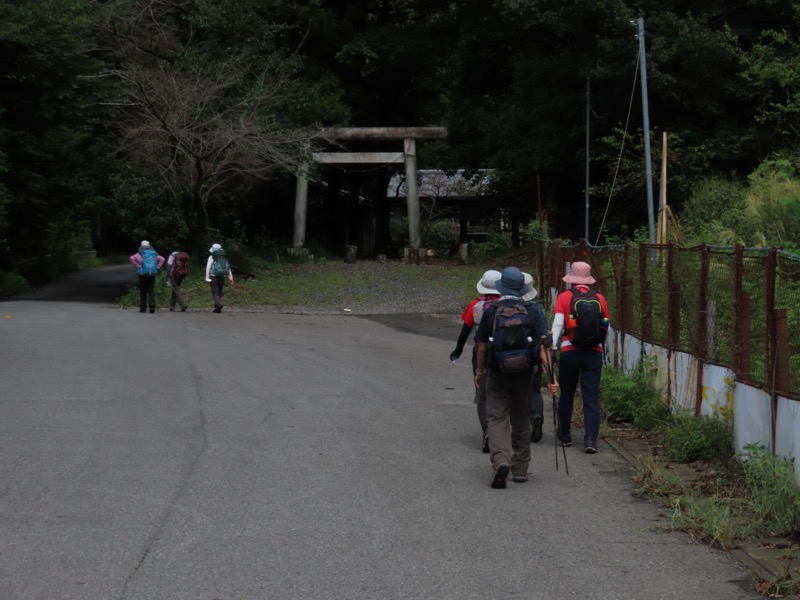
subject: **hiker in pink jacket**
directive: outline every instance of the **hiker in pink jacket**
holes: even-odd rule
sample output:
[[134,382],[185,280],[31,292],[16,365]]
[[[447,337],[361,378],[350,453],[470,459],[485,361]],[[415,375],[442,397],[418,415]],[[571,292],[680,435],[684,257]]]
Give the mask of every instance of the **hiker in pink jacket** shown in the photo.
[[145,313],[149,301],[150,313],[155,313],[155,282],[158,272],[165,262],[165,258],[159,255],[151,246],[148,240],[143,240],[140,245],[138,252],[129,257],[132,264],[136,267],[138,278],[138,285],[140,292],[140,313]]

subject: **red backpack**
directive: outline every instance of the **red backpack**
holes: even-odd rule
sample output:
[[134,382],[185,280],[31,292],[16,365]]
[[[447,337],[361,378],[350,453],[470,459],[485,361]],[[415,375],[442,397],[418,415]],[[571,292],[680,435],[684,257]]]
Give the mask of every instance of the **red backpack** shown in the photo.
[[171,275],[176,277],[181,276],[185,277],[189,271],[189,254],[183,251],[175,255],[171,269]]

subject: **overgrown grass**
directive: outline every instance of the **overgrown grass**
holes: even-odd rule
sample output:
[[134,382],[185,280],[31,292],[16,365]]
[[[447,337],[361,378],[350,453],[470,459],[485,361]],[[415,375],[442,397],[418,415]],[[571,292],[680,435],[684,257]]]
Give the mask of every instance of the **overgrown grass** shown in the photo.
[[[635,478],[638,484],[637,493],[660,498],[670,505],[672,513],[668,528],[687,533],[694,539],[722,549],[731,549],[755,538],[781,538],[790,540],[791,546],[784,561],[787,571],[772,581],[763,581],[757,586],[760,592],[772,598],[780,598],[800,592],[800,571],[792,561],[800,535],[800,489],[795,481],[794,463],[774,455],[768,447],[748,445],[742,455],[734,456],[731,427],[726,420],[718,417],[696,416],[685,410],[680,410],[670,419],[655,418],[657,425],[651,435],[651,456],[641,462]],[[651,410],[636,405],[640,398],[649,397],[652,381],[646,365],[627,376],[612,370],[603,373],[604,409],[612,415],[629,423],[650,421]],[[681,478],[676,463],[689,463],[693,465]]]
[[[418,287],[422,297],[426,290],[435,287],[451,290],[455,301],[465,306],[478,295],[475,286],[483,271],[480,266],[445,263],[420,266],[397,263],[387,265],[385,273],[341,263],[314,264],[268,263],[252,260],[252,266],[255,277],[246,279],[237,277],[235,285],[225,284],[225,306],[248,307],[269,306],[292,307],[310,305],[323,309],[337,310],[352,304],[374,299],[376,295],[398,293],[407,287]],[[193,264],[189,275],[183,283],[182,288],[189,300],[189,307],[204,307],[212,303],[209,288],[203,277],[204,265]],[[162,307],[168,304],[171,291],[164,282],[163,275],[158,275],[156,287],[156,304]],[[119,301],[123,306],[139,306],[139,291],[133,285]],[[375,282],[377,276],[382,280]]]
[[749,505],[755,515],[759,516],[753,533],[781,536],[800,536],[800,488],[794,482],[794,463],[773,455],[768,447],[757,445],[747,445],[742,456],[744,472],[750,494]]
[[696,417],[689,411],[684,409],[676,412],[673,416],[670,426],[666,431],[666,441],[670,458],[678,462],[686,463],[696,461],[714,461],[725,463],[733,456],[732,437],[732,431],[730,425],[721,418],[702,415]]
[[655,367],[652,361],[642,361],[629,375],[610,366],[606,366],[603,371],[600,389],[600,400],[607,420],[613,423],[623,422],[632,424],[645,430],[654,430],[669,420],[669,411],[653,384]]

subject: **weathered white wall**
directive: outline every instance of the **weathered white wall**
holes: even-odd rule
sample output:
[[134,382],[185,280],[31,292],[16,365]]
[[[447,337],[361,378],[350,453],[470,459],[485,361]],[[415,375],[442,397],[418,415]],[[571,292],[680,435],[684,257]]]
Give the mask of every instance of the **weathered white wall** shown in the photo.
[[[761,389],[736,381],[734,372],[727,368],[705,364],[702,373],[702,391],[701,414],[718,416],[732,421],[735,452],[743,452],[746,445],[757,444],[772,447],[772,427],[773,411],[770,395]],[[670,352],[665,348],[643,342],[634,336],[621,334],[611,329],[607,345],[607,363],[614,364],[615,358],[624,371],[629,372],[635,368],[643,358],[654,360],[657,371],[655,385],[661,391],[665,401],[672,405],[692,410],[696,407],[698,364],[697,359],[686,352]],[[800,401],[778,397],[776,413],[775,453],[788,460],[794,459],[796,481],[800,485]]]

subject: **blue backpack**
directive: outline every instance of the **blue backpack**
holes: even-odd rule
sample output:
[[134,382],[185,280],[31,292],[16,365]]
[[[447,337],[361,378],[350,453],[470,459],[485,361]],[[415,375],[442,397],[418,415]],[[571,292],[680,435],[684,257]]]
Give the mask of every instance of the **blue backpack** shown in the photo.
[[217,250],[212,253],[213,258],[213,262],[210,270],[210,274],[216,276],[226,276],[230,269],[230,264],[223,250]]
[[492,335],[490,339],[492,345],[494,365],[504,374],[520,373],[528,371],[538,363],[539,341],[534,338],[535,333],[532,321],[525,304],[521,301],[513,305],[498,303],[494,317]]
[[158,270],[157,254],[155,250],[151,248],[147,248],[140,251],[140,255],[142,258],[142,266],[137,269],[137,274],[144,276],[154,276],[157,274]]

